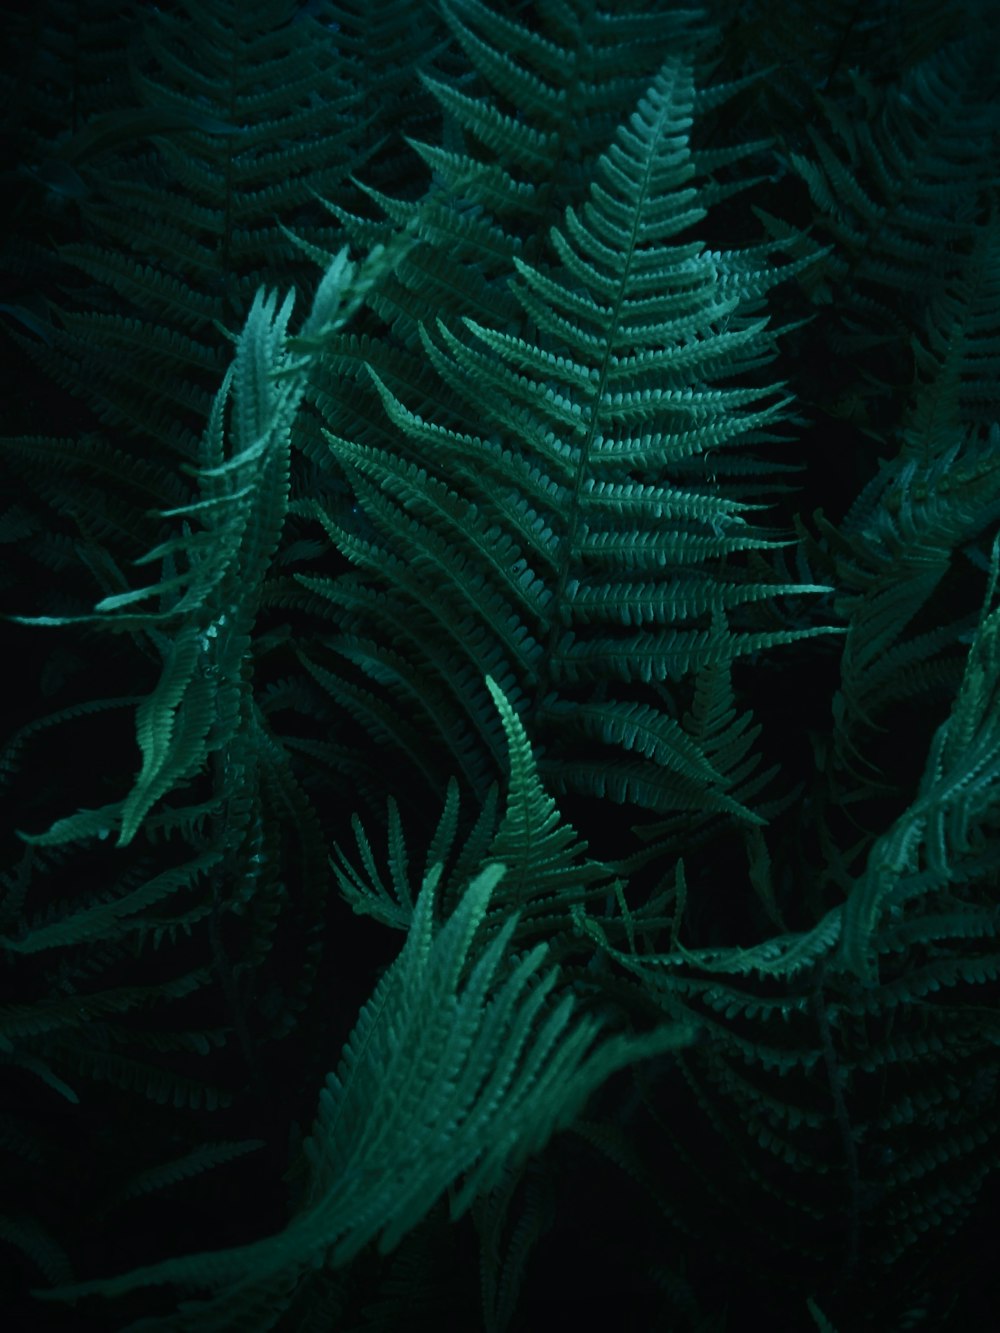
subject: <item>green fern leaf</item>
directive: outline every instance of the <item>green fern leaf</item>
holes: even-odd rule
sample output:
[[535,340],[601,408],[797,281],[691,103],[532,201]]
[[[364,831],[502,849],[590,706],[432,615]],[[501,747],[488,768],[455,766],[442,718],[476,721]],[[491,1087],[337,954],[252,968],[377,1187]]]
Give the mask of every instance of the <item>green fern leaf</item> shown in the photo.
[[[45,1299],[71,1300],[88,1294],[118,1295],[144,1286],[168,1282],[216,1288],[212,1304],[219,1312],[235,1297],[286,1290],[297,1274],[318,1263],[345,1264],[376,1237],[383,1252],[392,1249],[454,1182],[462,1182],[450,1205],[453,1218],[460,1217],[479,1195],[499,1184],[507,1167],[541,1150],[554,1132],[572,1122],[590,1093],[614,1071],[630,1062],[683,1047],[694,1033],[681,1023],[643,1037],[612,1036],[598,1043],[599,1024],[591,1018],[573,1019],[573,998],[566,993],[554,1004],[557,970],[539,973],[548,948],[542,944],[510,961],[506,953],[518,921],[513,915],[480,953],[469,953],[505,867],[492,864],[473,880],[450,919],[436,932],[433,925],[433,899],[438,875],[432,872],[421,889],[407,943],[362,1010],[335,1074],[329,1074],[313,1130],[306,1144],[310,1178],[298,1212],[280,1235],[232,1249],[164,1261],[117,1277],[37,1292]],[[270,1328],[274,1311],[261,1301],[253,1328]]]

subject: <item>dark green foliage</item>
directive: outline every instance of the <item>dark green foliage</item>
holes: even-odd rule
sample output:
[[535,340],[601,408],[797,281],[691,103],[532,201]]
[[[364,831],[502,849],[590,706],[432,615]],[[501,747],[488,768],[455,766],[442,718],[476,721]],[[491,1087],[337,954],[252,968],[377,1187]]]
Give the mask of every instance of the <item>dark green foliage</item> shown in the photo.
[[1000,103],[990,17],[983,5],[644,2],[178,0],[158,6],[42,5],[16,29],[3,85],[11,163],[2,255],[8,376],[0,533],[5,666],[0,884],[0,1054],[8,1086],[0,1112],[0,1257],[9,1324],[187,1330],[531,1330],[612,1308],[619,1327],[737,1331],[768,1310],[777,1328],[880,1329],[970,1327],[990,1293],[984,1223],[997,1201],[1000,992]]

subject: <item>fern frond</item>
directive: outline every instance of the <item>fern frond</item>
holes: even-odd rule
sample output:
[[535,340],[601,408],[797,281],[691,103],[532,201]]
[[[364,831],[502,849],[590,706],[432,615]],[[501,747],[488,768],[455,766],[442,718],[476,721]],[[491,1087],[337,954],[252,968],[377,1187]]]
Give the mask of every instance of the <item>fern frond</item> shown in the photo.
[[335,1074],[328,1075],[313,1131],[306,1143],[310,1179],[298,1212],[282,1234],[238,1248],[165,1261],[114,1278],[37,1292],[46,1299],[75,1299],[86,1294],[118,1295],[140,1287],[164,1282],[216,1288],[206,1316],[256,1293],[259,1304],[253,1328],[272,1328],[276,1309],[266,1301],[276,1291],[287,1291],[297,1275],[316,1263],[345,1264],[376,1236],[383,1252],[391,1250],[455,1180],[463,1181],[451,1204],[452,1217],[460,1217],[478,1196],[499,1184],[505,1170],[541,1150],[554,1132],[571,1122],[597,1084],[626,1063],[681,1047],[692,1038],[690,1028],[680,1024],[643,1037],[611,1037],[598,1042],[599,1023],[589,1018],[573,1020],[570,994],[553,1004],[556,970],[541,974],[545,944],[508,963],[506,953],[518,921],[513,915],[481,952],[468,955],[505,867],[492,864],[472,881],[451,918],[436,932],[433,925],[433,900],[438,874],[431,872],[420,891],[406,945],[362,1010]]
[[[395,641],[410,654],[410,693],[456,751],[454,724],[442,727],[441,684],[476,728],[461,747],[485,746],[495,766],[500,750],[476,683],[489,675],[508,691],[514,681],[530,700],[525,722],[547,744],[542,773],[557,786],[572,771],[577,789],[657,809],[708,806],[749,814],[719,792],[721,777],[656,703],[621,699],[588,706],[577,691],[619,678],[632,685],[684,678],[701,666],[829,630],[811,627],[758,634],[733,632],[724,613],[782,594],[826,591],[825,585],[761,583],[723,573],[727,560],[770,543],[742,517],[753,505],[714,492],[705,455],[722,444],[748,443],[758,428],[781,417],[781,387],[715,388],[712,381],[762,357],[771,344],[762,319],[743,319],[737,310],[744,289],[756,299],[777,278],[760,267],[764,257],[707,252],[698,244],[669,245],[669,239],[699,219],[686,136],[694,96],[690,68],[671,59],[599,164],[591,201],[551,234],[561,268],[546,270],[518,259],[517,297],[541,333],[534,342],[465,320],[478,348],[439,321],[437,336],[421,333],[427,357],[471,418],[478,410],[494,433],[456,429],[407,407],[377,372],[371,376],[404,447],[390,450],[325,433],[375,531],[363,540],[317,512],[341,551],[374,578],[322,586],[325,594],[358,608],[341,626],[354,644],[374,620],[395,623]],[[565,763],[547,740],[570,745],[569,725],[585,743],[599,735],[609,749],[598,779],[578,756]],[[380,649],[379,660],[350,655],[371,677],[397,681],[404,662]],[[720,616],[713,633],[698,627],[710,615]],[[670,474],[687,466],[683,483]]]

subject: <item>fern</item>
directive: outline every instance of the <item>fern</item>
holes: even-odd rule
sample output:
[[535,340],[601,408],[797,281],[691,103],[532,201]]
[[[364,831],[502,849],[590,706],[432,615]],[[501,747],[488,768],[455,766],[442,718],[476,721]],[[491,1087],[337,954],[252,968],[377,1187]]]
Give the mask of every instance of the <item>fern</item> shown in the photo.
[[[449,481],[402,455],[327,436],[377,531],[377,539],[362,540],[319,511],[324,526],[350,560],[377,575],[377,581],[298,579],[341,609],[339,637],[328,642],[401,699],[415,700],[480,795],[489,769],[475,749],[497,750],[476,681],[487,674],[523,693],[529,727],[546,741],[542,772],[560,791],[570,788],[651,809],[713,808],[753,817],[725,794],[725,779],[664,709],[640,699],[588,703],[578,690],[612,678],[634,684],[680,680],[702,667],[825,630],[733,633],[724,613],[780,593],[823,592],[822,586],[755,584],[721,572],[738,553],[772,544],[742,517],[748,507],[696,483],[707,478],[703,455],[732,441],[748,442],[781,411],[766,389],[714,389],[707,385],[724,371],[759,359],[768,345],[763,322],[738,316],[739,291],[760,292],[773,280],[736,257],[662,243],[698,217],[683,186],[691,173],[682,131],[693,97],[689,70],[672,60],[600,166],[600,181],[581,219],[571,210],[552,241],[566,274],[556,279],[518,260],[518,298],[548,342],[563,344],[566,354],[467,322],[482,348],[475,350],[440,324],[439,342],[423,334],[427,355],[451,388],[469,402],[486,401],[492,436],[462,434],[409,411],[375,374],[376,386],[411,455],[430,444]],[[558,757],[568,723],[587,745],[608,747],[598,759]],[[393,624],[393,653],[375,655],[368,645],[389,642]],[[665,480],[675,467],[687,483]],[[433,593],[421,573],[434,570]],[[713,615],[714,632],[697,627]]]
[[[541,943],[526,953],[509,955],[519,916],[511,914],[487,943],[480,928],[507,867],[491,862],[471,881],[450,918],[435,931],[432,906],[442,867],[437,863],[423,881],[404,948],[363,1007],[336,1071],[328,1075],[311,1135],[304,1142],[308,1173],[297,1212],[281,1234],[237,1249],[170,1260],[106,1281],[81,1283],[40,1293],[51,1299],[75,1299],[87,1294],[119,1295],[140,1286],[169,1282],[217,1289],[210,1302],[180,1306],[188,1327],[209,1328],[239,1316],[246,1327],[271,1328],[298,1275],[319,1262],[341,1267],[377,1238],[381,1252],[391,1250],[453,1183],[462,1182],[451,1200],[451,1216],[458,1219],[478,1196],[498,1186],[505,1171],[541,1150],[551,1135],[574,1119],[587,1095],[616,1069],[632,1061],[679,1048],[691,1039],[691,1029],[678,1023],[644,1037],[612,1036],[598,1042],[600,1024],[590,1017],[574,1018],[572,995],[556,996],[557,968],[540,973],[548,948]],[[177,1327],[170,1317],[161,1327]]]
[[[996,1304],[987,1250],[997,1182],[997,762],[996,81],[984,4],[789,4],[781,24],[755,0],[710,0],[697,11],[587,0],[457,0],[76,7],[42,0],[29,26],[14,23],[0,86],[23,157],[7,175],[1,316],[8,336],[3,546],[6,863],[0,870],[0,1052],[10,1093],[0,1119],[0,1169],[12,1206],[0,1221],[0,1262],[9,1323],[76,1327],[92,1305],[141,1329],[531,1327],[587,1314],[613,1292],[619,1324],[718,1331],[766,1303],[777,1323],[864,1329],[944,1327]],[[117,1246],[119,1275],[96,1279],[95,1236]],[[318,265],[320,290],[302,324],[291,314]]]

